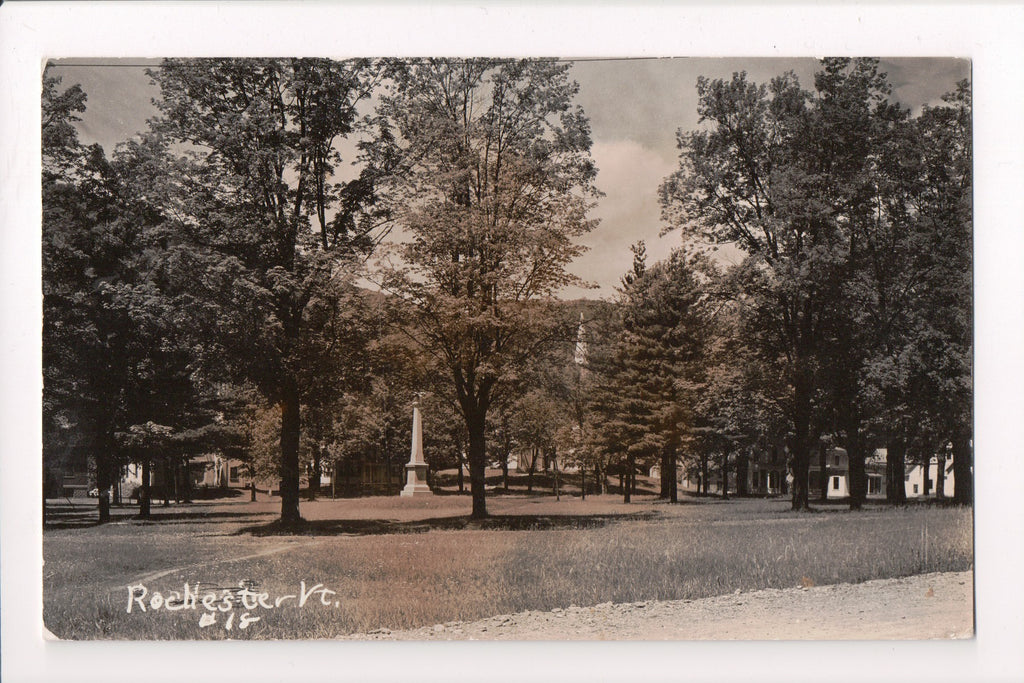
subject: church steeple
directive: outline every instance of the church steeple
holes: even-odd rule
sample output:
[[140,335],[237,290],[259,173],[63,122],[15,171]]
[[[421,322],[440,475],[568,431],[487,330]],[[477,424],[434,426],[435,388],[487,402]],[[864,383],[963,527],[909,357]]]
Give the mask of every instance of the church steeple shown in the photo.
[[586,332],[584,315],[581,311],[580,317],[580,321],[578,326],[576,343],[574,353],[574,363],[583,368],[587,362],[587,349]]

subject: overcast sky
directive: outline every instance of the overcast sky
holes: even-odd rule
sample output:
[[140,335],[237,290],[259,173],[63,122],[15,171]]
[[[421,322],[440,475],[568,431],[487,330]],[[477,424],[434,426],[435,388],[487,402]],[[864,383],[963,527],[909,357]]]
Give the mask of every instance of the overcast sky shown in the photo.
[[[664,257],[681,242],[678,233],[659,238],[661,224],[657,199],[657,187],[676,166],[675,132],[679,129],[690,130],[697,126],[695,84],[698,76],[729,78],[733,72],[745,70],[753,81],[761,82],[792,69],[804,87],[811,89],[817,62],[812,59],[776,59],[678,58],[674,59],[608,59],[574,62],[572,74],[581,86],[577,100],[590,118],[593,138],[592,154],[599,170],[597,185],[605,194],[593,214],[601,223],[584,241],[591,249],[573,264],[572,271],[597,284],[598,289],[565,291],[564,296],[611,297],[620,277],[631,265],[630,245],[640,239],[646,242],[650,262]],[[101,66],[63,65],[56,69],[65,86],[80,83],[88,96],[88,108],[79,127],[83,143],[99,142],[109,154],[118,143],[145,129],[147,118],[156,113],[150,101],[158,94],[136,59]],[[895,99],[917,111],[923,104],[934,104],[961,79],[971,75],[968,60],[914,58],[883,60],[882,68],[889,76]]]

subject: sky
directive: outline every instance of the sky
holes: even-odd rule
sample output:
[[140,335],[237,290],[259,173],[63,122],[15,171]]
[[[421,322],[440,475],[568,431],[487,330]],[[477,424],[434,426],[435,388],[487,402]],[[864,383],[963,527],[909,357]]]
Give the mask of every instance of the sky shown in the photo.
[[[649,263],[664,258],[682,242],[678,233],[659,236],[663,227],[657,197],[658,186],[677,166],[676,131],[697,128],[695,84],[698,76],[729,79],[734,72],[746,71],[750,79],[758,83],[792,70],[805,88],[811,88],[818,63],[815,59],[747,58],[577,59],[570,73],[580,86],[576,100],[590,118],[593,144],[591,153],[599,170],[596,184],[604,194],[591,216],[600,219],[599,226],[582,241],[590,249],[570,266],[571,271],[597,286],[589,289],[569,288],[560,294],[565,298],[612,298],[621,275],[629,269],[632,258],[629,246],[639,240],[646,242]],[[157,64],[158,60],[124,60],[100,65],[66,61],[56,69],[64,87],[80,82],[89,99],[79,127],[82,142],[99,142],[109,154],[117,144],[145,129],[147,118],[156,113],[151,100],[159,94],[140,64]],[[938,104],[943,93],[952,90],[958,80],[970,77],[970,61],[946,58],[904,58],[881,60],[893,88],[893,98],[917,112],[923,104]],[[724,248],[719,257],[728,261],[738,258],[737,252]]]

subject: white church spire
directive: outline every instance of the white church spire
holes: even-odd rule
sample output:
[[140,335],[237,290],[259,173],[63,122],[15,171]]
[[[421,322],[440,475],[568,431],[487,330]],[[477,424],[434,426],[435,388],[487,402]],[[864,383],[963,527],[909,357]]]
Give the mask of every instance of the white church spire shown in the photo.
[[584,315],[581,311],[580,317],[580,321],[578,326],[576,343],[574,353],[574,363],[581,367],[585,366],[587,362],[587,349],[586,332]]

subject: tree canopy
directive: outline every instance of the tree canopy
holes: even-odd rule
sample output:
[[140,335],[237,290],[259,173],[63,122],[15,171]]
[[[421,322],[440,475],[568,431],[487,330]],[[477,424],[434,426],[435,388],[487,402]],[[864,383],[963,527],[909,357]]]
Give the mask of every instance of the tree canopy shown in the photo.
[[542,341],[556,332],[550,324],[550,307],[528,303],[548,301],[559,288],[577,281],[565,266],[584,249],[574,240],[595,226],[586,214],[596,193],[587,119],[571,102],[578,88],[568,77],[568,65],[550,60],[432,59],[389,64],[390,86],[382,93],[377,122],[382,132],[368,149],[392,216],[408,237],[395,256],[399,260],[381,273],[387,289],[397,294],[396,303],[408,308],[409,333],[442,364],[467,426],[474,517],[485,516],[486,417],[503,388]]

